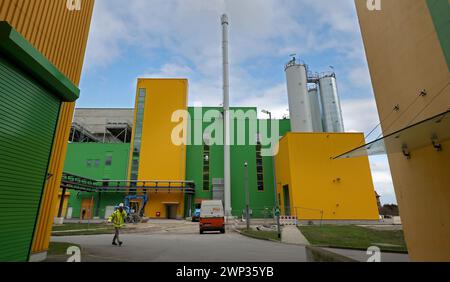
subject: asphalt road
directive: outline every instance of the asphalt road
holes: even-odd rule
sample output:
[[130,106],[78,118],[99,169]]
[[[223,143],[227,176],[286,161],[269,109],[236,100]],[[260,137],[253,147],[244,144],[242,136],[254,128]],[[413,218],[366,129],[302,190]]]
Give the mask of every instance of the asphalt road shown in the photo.
[[152,234],[121,234],[121,239],[125,244],[121,247],[111,246],[112,235],[73,236],[65,237],[53,237],[52,242],[68,242],[82,246],[81,260],[85,262],[112,262],[116,261],[127,262],[256,262],[299,262],[306,261],[306,255],[304,246],[291,245],[249,238],[233,232],[225,234],[206,234],[202,235],[189,233],[183,234],[160,233]]

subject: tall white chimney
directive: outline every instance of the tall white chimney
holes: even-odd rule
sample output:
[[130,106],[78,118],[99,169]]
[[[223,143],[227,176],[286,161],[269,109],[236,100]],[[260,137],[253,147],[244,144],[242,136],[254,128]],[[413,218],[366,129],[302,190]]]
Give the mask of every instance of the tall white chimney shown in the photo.
[[223,37],[222,39],[223,61],[223,101],[224,123],[224,190],[225,212],[226,217],[230,217],[232,208],[231,205],[231,185],[230,162],[231,164],[230,155],[230,125],[229,82],[229,71],[228,48],[228,29],[229,23],[228,18],[226,14],[221,16],[222,32]]

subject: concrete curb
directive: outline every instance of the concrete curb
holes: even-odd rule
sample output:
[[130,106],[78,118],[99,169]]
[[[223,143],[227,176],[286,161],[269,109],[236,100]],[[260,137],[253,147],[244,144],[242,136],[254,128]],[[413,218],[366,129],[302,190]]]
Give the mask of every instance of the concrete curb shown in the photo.
[[321,248],[308,245],[309,246],[305,246],[306,249],[306,253],[308,262],[358,262],[358,261],[348,257],[328,251]]
[[233,230],[243,236],[245,236],[251,238],[262,240],[269,241],[286,245],[299,246],[303,246],[305,247],[310,245],[301,244],[298,244],[283,242],[280,240],[275,240],[267,238],[263,238],[255,236],[248,234],[242,233],[242,232],[238,230]]
[[235,231],[234,229],[234,231],[243,236],[249,237],[250,238],[257,239],[261,240],[274,242],[277,243],[281,243],[286,244],[280,241],[268,238],[263,238],[256,236],[244,233],[236,229]]

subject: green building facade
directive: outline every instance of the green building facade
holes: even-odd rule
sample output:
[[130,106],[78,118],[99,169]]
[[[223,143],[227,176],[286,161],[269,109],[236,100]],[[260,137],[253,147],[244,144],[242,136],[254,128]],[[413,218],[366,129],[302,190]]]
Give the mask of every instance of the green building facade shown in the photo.
[[[269,121],[265,123],[256,118],[257,108],[231,108],[241,116],[235,120],[234,129],[235,142],[231,147],[231,180],[232,212],[234,216],[241,216],[245,206],[245,178],[246,172],[244,164],[248,162],[248,185],[250,193],[250,204],[254,217],[264,217],[266,212],[273,208],[275,201],[272,157],[260,155],[261,149],[266,148],[256,144],[260,126],[267,125],[269,134],[272,125]],[[218,117],[209,120],[208,116],[215,112],[220,115],[221,108],[206,107],[200,108],[189,107],[190,119],[188,129],[188,144],[186,150],[186,180],[194,181],[196,186],[196,192],[190,207],[192,211],[204,200],[213,199],[213,186],[217,183],[223,182],[224,166],[224,146],[220,144],[201,144],[204,135],[215,121],[222,118]],[[78,143],[69,144],[64,171],[69,173],[96,180],[124,180],[128,177],[127,173],[130,144]],[[94,204],[93,218],[104,218],[107,206],[114,206],[123,201],[125,195],[121,193],[106,193],[102,195],[95,193],[89,193],[72,191],[67,208],[72,208],[71,218],[80,218],[83,199],[91,199]],[[279,137],[290,131],[290,120],[279,120]],[[241,125],[245,125],[245,145],[239,145],[237,131]],[[250,118],[256,123],[256,131],[250,131]],[[210,137],[214,138],[216,133],[212,132]],[[201,140],[200,144],[195,142],[196,138]],[[185,204],[187,216],[189,206]],[[196,132],[200,127],[201,133]],[[253,139],[253,143],[249,142]]]
[[[267,210],[271,210],[275,203],[275,198],[272,157],[259,154],[261,148],[251,142],[252,138],[255,143],[261,125],[263,126],[261,120],[256,119],[256,132],[250,131],[250,120],[252,113],[257,114],[257,109],[253,107],[249,108],[244,108],[230,108],[233,112],[241,111],[242,115],[234,120],[234,141],[231,147],[231,192],[232,214],[235,216],[241,216],[245,207],[246,196],[245,191],[246,180],[245,182],[246,170],[244,164],[248,162],[248,185],[250,193],[250,204],[254,217],[264,217]],[[191,209],[199,206],[200,200],[213,199],[213,188],[215,180],[223,180],[224,174],[224,149],[223,145],[210,145],[206,144],[200,145],[187,145],[186,170],[186,179],[194,181],[196,185],[196,190],[195,199],[192,203]],[[189,108],[189,113],[191,117],[191,122],[188,130],[193,138],[196,128],[195,123],[199,114],[194,113],[197,108]],[[283,120],[277,120],[279,123],[279,136],[283,136],[285,133],[290,131],[290,120],[287,119]],[[245,145],[239,145],[237,132],[239,128],[238,122],[244,121],[242,118],[246,120],[241,124],[245,126]],[[203,134],[214,121],[207,122],[201,120]],[[202,108],[202,117],[208,111],[213,110],[220,111],[220,108]],[[266,126],[270,135],[271,123],[267,122]],[[257,167],[260,166],[259,172]]]
[[[127,173],[130,144],[94,143],[70,143],[68,149],[64,169],[66,173],[77,175],[87,178],[97,180],[122,180],[127,179]],[[92,193],[72,191],[68,203],[68,208],[72,208],[72,218],[80,218],[81,214],[83,199],[91,200],[93,204],[92,218],[105,218],[106,206],[113,206],[117,205],[123,201],[125,195],[122,193]]]

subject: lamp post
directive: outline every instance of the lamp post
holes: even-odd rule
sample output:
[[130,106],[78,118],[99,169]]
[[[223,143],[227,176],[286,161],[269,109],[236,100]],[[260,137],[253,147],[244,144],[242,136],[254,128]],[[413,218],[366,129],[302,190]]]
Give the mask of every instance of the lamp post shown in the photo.
[[247,160],[244,164],[245,170],[245,184],[246,202],[246,220],[247,230],[251,229],[250,228],[250,196],[248,184],[248,164]]
[[[275,154],[273,151],[272,158],[273,177],[274,201],[275,201],[274,206],[274,213],[277,219],[277,225],[278,237],[281,238],[281,234],[279,216],[278,196],[277,189],[276,173],[275,162]],[[272,131],[272,114],[270,111],[266,110],[262,110],[262,113],[266,114],[269,116],[270,126],[270,131]]]

